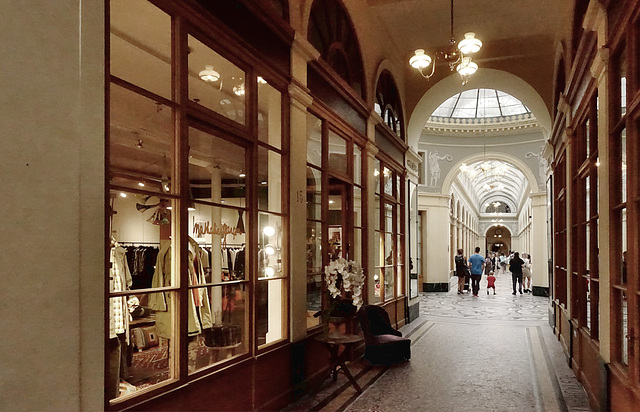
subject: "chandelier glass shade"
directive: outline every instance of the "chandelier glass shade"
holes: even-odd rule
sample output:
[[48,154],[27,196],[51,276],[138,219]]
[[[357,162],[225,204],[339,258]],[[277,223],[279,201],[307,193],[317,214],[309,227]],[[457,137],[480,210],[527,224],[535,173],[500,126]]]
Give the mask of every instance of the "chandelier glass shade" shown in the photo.
[[[453,33],[453,0],[451,0],[451,25],[450,48],[445,52],[440,52],[436,53],[434,58],[426,54],[424,49],[416,49],[413,56],[410,58],[409,62],[412,67],[419,71],[422,76],[428,80],[432,77],[435,71],[436,59],[440,58],[448,63],[451,71],[455,68],[462,78],[463,85],[467,83],[469,76],[473,75],[478,69],[478,65],[474,62],[472,62],[471,55],[478,52],[482,46],[482,42],[476,38],[474,32],[469,32],[465,34],[465,38],[459,42],[456,49],[456,42]],[[430,74],[424,71],[431,65]]]
[[220,78],[220,74],[216,71],[214,69],[212,65],[206,65],[204,70],[203,70],[199,72],[199,76],[203,81],[208,82],[215,82],[219,80]]
[[466,55],[475,53],[479,51],[482,47],[482,43],[479,39],[475,38],[475,33],[471,32],[467,32],[463,40],[459,42],[458,47],[461,53]]

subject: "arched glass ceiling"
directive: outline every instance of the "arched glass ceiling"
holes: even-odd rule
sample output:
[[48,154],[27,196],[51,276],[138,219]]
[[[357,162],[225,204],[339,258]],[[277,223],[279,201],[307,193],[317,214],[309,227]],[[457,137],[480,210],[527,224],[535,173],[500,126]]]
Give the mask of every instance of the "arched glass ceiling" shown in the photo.
[[432,117],[467,118],[488,118],[501,117],[525,114],[531,114],[530,110],[518,99],[504,92],[493,89],[472,89],[457,94],[449,98],[444,102],[432,113]]
[[510,213],[516,213],[523,197],[528,194],[529,188],[528,183],[523,173],[512,164],[497,160],[488,160],[474,163],[469,165],[463,164],[458,175],[458,179],[460,183],[468,192],[471,198],[477,202],[478,210],[483,213],[492,212],[491,207],[496,202],[500,202],[503,206],[507,205]]

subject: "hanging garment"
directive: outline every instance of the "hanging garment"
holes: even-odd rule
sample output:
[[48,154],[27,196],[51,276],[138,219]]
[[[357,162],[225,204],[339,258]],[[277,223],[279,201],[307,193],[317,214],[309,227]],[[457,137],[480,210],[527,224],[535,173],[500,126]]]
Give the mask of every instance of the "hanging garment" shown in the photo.
[[[132,279],[126,257],[126,249],[116,244],[110,251],[110,268],[109,272],[110,288],[110,292],[121,292],[129,289],[132,284]],[[110,320],[110,338],[115,338],[119,334],[126,334],[126,341],[129,342],[129,314],[127,304],[127,300],[125,296],[109,298]]]

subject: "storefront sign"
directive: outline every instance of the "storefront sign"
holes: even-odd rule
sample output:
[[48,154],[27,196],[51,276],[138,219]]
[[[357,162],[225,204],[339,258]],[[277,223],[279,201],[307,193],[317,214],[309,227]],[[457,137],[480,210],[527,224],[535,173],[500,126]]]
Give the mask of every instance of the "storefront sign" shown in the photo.
[[232,235],[235,239],[236,235],[240,234],[237,228],[224,224],[220,225],[216,223],[212,223],[208,221],[204,222],[199,222],[195,223],[193,229],[193,233],[195,237],[200,238],[207,234],[212,235],[218,235],[224,238],[228,235]]

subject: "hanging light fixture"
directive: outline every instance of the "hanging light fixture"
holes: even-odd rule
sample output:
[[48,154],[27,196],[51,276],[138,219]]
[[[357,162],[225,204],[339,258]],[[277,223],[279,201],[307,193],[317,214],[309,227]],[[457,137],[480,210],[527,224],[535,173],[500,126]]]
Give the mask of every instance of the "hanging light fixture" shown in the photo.
[[[479,51],[482,46],[482,42],[476,38],[474,32],[469,32],[465,34],[465,38],[458,43],[457,48],[453,30],[454,23],[453,16],[453,0],[451,0],[451,16],[449,48],[446,52],[440,52],[435,54],[435,59],[425,53],[425,49],[419,49],[415,50],[414,55],[410,58],[409,62],[412,67],[418,70],[423,77],[428,80],[434,75],[436,63],[435,60],[440,56],[449,66],[452,72],[455,68],[460,75],[462,80],[462,85],[466,84],[470,76],[474,74],[478,69],[478,65],[471,60],[471,55]],[[424,70],[431,66],[431,71],[427,74]]]
[[215,82],[219,80],[220,78],[220,74],[216,71],[214,69],[212,65],[205,65],[205,69],[199,72],[199,76],[203,81],[208,82]]

